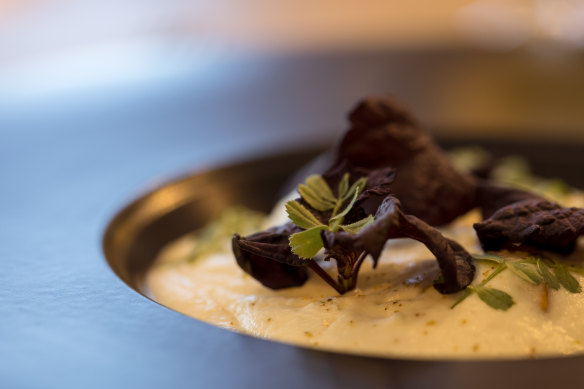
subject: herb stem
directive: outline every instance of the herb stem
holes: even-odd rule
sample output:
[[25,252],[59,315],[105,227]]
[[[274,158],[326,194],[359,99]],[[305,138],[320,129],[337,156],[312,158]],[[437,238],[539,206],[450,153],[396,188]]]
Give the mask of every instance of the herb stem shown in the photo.
[[342,220],[340,219],[336,219],[331,223],[330,227],[330,231],[333,232],[337,232],[339,228],[339,226]]
[[549,308],[549,291],[548,286],[546,282],[542,282],[542,294],[540,304],[541,310],[544,312],[548,312]]
[[505,263],[502,263],[479,285],[484,286],[496,276],[508,267],[507,266]]
[[343,199],[337,199],[336,203],[332,211],[331,218],[335,217],[337,214],[339,210],[343,203]]
[[367,254],[365,251],[360,254],[360,255],[353,266],[352,273],[354,277],[356,277],[365,258]]
[[306,261],[311,269],[315,272],[322,278],[330,285],[340,294],[344,294],[347,290],[343,290],[342,286],[337,282],[321,267],[312,259],[307,259]]
[[[484,286],[496,276],[500,273],[507,268],[507,266],[504,262],[498,265],[498,266],[485,280],[480,283],[480,286]],[[474,288],[472,286],[468,286],[464,291],[464,295],[455,302],[450,308],[451,310],[462,302],[467,298],[476,292]]]
[[456,301],[450,308],[451,309],[453,309],[454,308],[468,297],[474,293],[474,290],[468,287],[465,290],[464,288],[463,296]]

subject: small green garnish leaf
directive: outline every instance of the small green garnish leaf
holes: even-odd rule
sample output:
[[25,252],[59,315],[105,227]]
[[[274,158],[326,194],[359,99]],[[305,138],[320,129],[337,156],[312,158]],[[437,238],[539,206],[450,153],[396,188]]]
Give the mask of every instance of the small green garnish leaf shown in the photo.
[[314,189],[306,185],[301,184],[298,188],[298,191],[304,200],[312,207],[317,210],[322,211],[326,211],[335,207],[335,203],[330,201],[325,198],[321,197]]
[[574,273],[584,276],[584,268],[580,267],[582,266],[577,266],[572,264],[571,265],[567,265],[569,266],[569,270]]
[[293,223],[300,227],[304,229],[308,229],[319,226],[322,226],[322,223],[307,209],[301,204],[296,201],[292,200],[287,202],[285,206],[288,216]]
[[[303,199],[310,207],[306,207],[296,201],[291,201],[286,204],[286,210],[291,221],[297,226],[305,230],[288,236],[288,242],[292,253],[301,258],[305,259],[307,264],[328,283],[341,294],[355,287],[357,274],[361,263],[365,257],[365,252],[358,255],[345,257],[345,253],[339,252],[334,255],[338,265],[339,281],[334,281],[312,258],[325,246],[321,235],[322,231],[336,232],[340,229],[350,233],[357,234],[366,226],[374,221],[374,217],[370,215],[362,219],[347,225],[342,225],[344,219],[349,213],[355,204],[359,195],[366,188],[368,177],[363,177],[359,179],[349,187],[350,174],[345,172],[338,185],[338,191],[336,197],[324,178],[318,175],[311,175],[306,179],[304,184],[299,185],[298,190]],[[327,225],[324,224],[312,213],[313,209],[320,211],[329,211]],[[339,213],[342,207],[345,208]]]
[[357,199],[360,192],[357,190],[356,192],[355,190],[353,197],[350,202],[345,208],[342,212],[331,218],[330,221],[342,220],[348,213],[352,208]]
[[338,196],[339,198],[343,198],[347,192],[349,187],[349,173],[345,173],[339,183],[338,192]]
[[[479,285],[475,286],[470,285],[465,289],[463,294],[450,308],[452,309],[474,293],[478,293],[478,288],[485,288],[490,290],[494,290],[498,292],[501,292],[505,294],[510,297],[509,295],[504,292],[498,290],[493,288],[487,287],[486,286],[490,281],[507,268],[507,264],[504,262],[498,264],[498,266],[494,269],[492,273],[485,278]],[[485,302],[487,302],[484,298],[480,298]],[[500,309],[499,307],[495,309]],[[488,305],[492,306],[491,304]]]
[[314,257],[323,246],[320,232],[329,228],[326,226],[316,226],[301,232],[293,234],[289,237],[289,242],[292,252],[301,258],[310,259]]
[[537,269],[539,273],[542,277],[545,283],[552,289],[557,290],[560,288],[560,283],[556,275],[552,273],[550,269],[548,264],[542,260],[538,258],[536,263]]
[[488,262],[499,264],[503,263],[505,262],[503,258],[497,255],[484,253],[482,254],[472,254],[472,258],[477,261]]
[[461,296],[451,307],[451,309],[475,293],[486,303],[493,308],[506,310],[514,303],[511,296],[505,292],[492,288],[486,286],[492,279],[507,268],[520,278],[534,285],[538,285],[543,282],[552,289],[557,290],[562,286],[571,293],[582,293],[582,288],[578,281],[570,272],[578,273],[582,268],[577,266],[561,263],[554,259],[531,255],[524,259],[513,261],[509,261],[496,255],[488,254],[476,254],[472,256],[476,261],[494,262],[498,264],[491,274],[486,277],[479,285],[475,286],[469,285]]
[[230,248],[224,244],[234,233],[245,234],[249,234],[260,229],[266,217],[265,215],[256,211],[243,207],[236,207],[225,208],[215,220],[200,230],[194,232],[191,236],[194,243],[194,248],[186,257],[186,261],[193,262],[204,257],[218,252],[222,252]]
[[343,202],[349,198],[354,195],[355,191],[356,192],[362,193],[365,188],[367,184],[367,177],[362,177],[353,183],[347,192],[343,197],[339,196],[342,202]]
[[336,199],[334,195],[327,182],[319,175],[314,175],[308,176],[305,181],[305,185],[312,190],[321,198],[326,201],[334,203]]
[[480,299],[492,308],[505,311],[509,309],[514,303],[514,302],[511,296],[505,292],[498,289],[488,287],[478,285],[480,286],[470,286],[470,288],[475,291]]
[[582,290],[578,280],[573,277],[570,272],[567,266],[560,264],[556,264],[555,274],[560,284],[567,290],[572,293],[580,293]]
[[541,283],[543,279],[537,270],[536,266],[532,264],[528,263],[520,262],[508,262],[507,265],[510,271],[511,271],[520,278],[532,284],[537,285]]
[[369,216],[356,222],[352,223],[348,225],[340,225],[339,228],[347,232],[355,234],[359,233],[364,227],[370,224],[374,221],[374,217],[370,214]]

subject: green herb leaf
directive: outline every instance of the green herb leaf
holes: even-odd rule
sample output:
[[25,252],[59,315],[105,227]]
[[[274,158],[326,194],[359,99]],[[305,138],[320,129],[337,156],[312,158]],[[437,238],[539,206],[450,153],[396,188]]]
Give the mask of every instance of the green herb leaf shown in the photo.
[[472,254],[472,258],[477,261],[489,262],[494,263],[500,264],[505,262],[503,258],[497,255],[484,253],[482,254]]
[[305,181],[305,185],[312,190],[321,198],[326,201],[334,203],[336,199],[334,195],[327,182],[323,178],[322,176],[315,174],[307,177]]
[[370,224],[374,221],[374,217],[370,214],[369,216],[356,222],[352,223],[348,225],[343,225],[339,226],[341,229],[347,232],[355,234],[359,233],[364,227]]
[[582,290],[578,280],[573,277],[570,273],[567,266],[558,263],[555,269],[555,274],[560,284],[571,293],[580,293]]
[[338,198],[343,198],[347,192],[349,187],[349,173],[345,173],[339,183],[338,192]]
[[539,273],[542,277],[546,284],[552,289],[557,290],[560,288],[560,283],[556,275],[551,272],[548,264],[542,260],[538,258],[536,263],[537,269]]
[[322,223],[307,209],[301,204],[296,201],[292,200],[287,202],[285,206],[288,216],[293,223],[298,226],[304,229],[309,229],[318,226],[322,226]]
[[289,238],[289,242],[292,252],[301,258],[310,259],[314,257],[323,246],[320,232],[328,228],[325,226],[317,226],[307,230],[293,234]]
[[569,271],[576,273],[580,275],[584,276],[584,268],[583,268],[580,266],[572,264],[571,264],[567,266],[569,266]]
[[353,183],[347,192],[341,199],[340,195],[341,201],[344,201],[353,196],[355,192],[361,193],[365,188],[367,184],[367,177],[363,177],[359,179],[354,183]]
[[303,199],[309,203],[311,207],[320,211],[326,211],[335,207],[335,203],[328,200],[322,197],[312,188],[306,185],[302,184],[298,186],[298,191]]
[[347,205],[343,211],[330,219],[331,222],[338,220],[342,220],[348,213],[350,211],[357,199],[359,194],[359,190],[355,191],[352,199],[348,205]]
[[480,299],[492,308],[505,311],[511,307],[514,303],[514,302],[511,296],[505,292],[497,289],[484,286],[470,286],[477,294]]
[[194,247],[192,251],[186,258],[187,262],[192,262],[206,256],[214,253],[221,252],[227,249],[224,243],[230,239],[235,232],[242,235],[252,233],[260,229],[266,217],[266,216],[260,213],[244,207],[235,206],[224,209],[215,221],[207,225],[202,229],[194,232],[191,236],[194,241]]
[[535,285],[539,285],[543,280],[542,276],[538,273],[537,269],[534,264],[519,262],[508,262],[507,265],[509,269],[516,275],[522,279],[530,283]]

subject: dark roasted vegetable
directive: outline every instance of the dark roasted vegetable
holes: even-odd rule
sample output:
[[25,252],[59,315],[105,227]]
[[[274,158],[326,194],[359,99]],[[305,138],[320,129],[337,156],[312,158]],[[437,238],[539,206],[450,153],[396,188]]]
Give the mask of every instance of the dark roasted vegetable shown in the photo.
[[[411,238],[424,243],[437,259],[443,276],[434,286],[442,293],[453,293],[465,288],[472,282],[475,270],[470,256],[461,245],[444,237],[433,226],[446,224],[475,207],[482,207],[484,221],[474,226],[486,251],[528,245],[537,248],[569,253],[584,230],[584,211],[576,208],[563,208],[528,192],[496,186],[455,169],[446,155],[434,142],[430,135],[419,127],[407,111],[398,104],[388,98],[371,98],[360,102],[350,115],[351,126],[338,146],[334,164],[320,176],[310,176],[299,188],[300,198],[287,204],[287,211],[293,223],[244,238],[236,235],[233,239],[233,249],[239,265],[248,273],[265,285],[274,288],[301,285],[306,279],[306,267],[310,267],[341,294],[356,287],[359,269],[366,255],[370,255],[376,265],[386,241],[395,238]],[[337,267],[337,281],[324,271],[313,258],[323,246],[326,260],[335,259]]]
[[279,289],[302,285],[308,278],[306,263],[291,252],[288,241],[290,234],[300,229],[289,222],[288,224],[263,231],[244,238],[236,234],[232,240],[232,248],[238,265],[247,273],[267,287],[274,289]]
[[538,199],[527,199],[510,204],[496,211],[493,215],[481,222],[473,225],[485,250],[499,250],[503,248],[516,248],[520,246],[529,246],[545,250],[554,251],[565,254],[571,252],[574,248],[577,240],[584,232],[584,209],[576,208],[564,208],[559,205],[549,201]]
[[418,126],[409,114],[398,104],[388,98],[370,98],[361,102],[350,114],[351,127],[341,142],[337,154],[337,164],[346,163],[351,167],[373,168],[392,167],[397,168],[397,176],[391,187],[394,194],[400,201],[404,212],[416,216],[431,225],[444,225],[476,206],[476,180],[471,176],[460,172],[455,169],[446,155],[435,143],[430,135]]

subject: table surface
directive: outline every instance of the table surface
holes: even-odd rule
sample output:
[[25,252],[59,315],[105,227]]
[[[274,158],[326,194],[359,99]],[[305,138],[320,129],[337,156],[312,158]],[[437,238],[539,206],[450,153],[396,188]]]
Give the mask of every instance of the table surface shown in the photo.
[[[58,97],[0,107],[0,257],[3,261],[0,276],[0,384],[2,388],[205,387],[278,388],[299,387],[337,388],[343,384],[356,385],[366,379],[370,387],[422,387],[439,379],[449,387],[464,386],[470,374],[485,379],[474,387],[487,387],[492,370],[470,363],[462,374],[454,364],[411,363],[344,356],[304,350],[245,337],[201,323],[151,302],[122,283],[107,266],[101,251],[101,236],[112,215],[137,195],[172,176],[273,151],[329,141],[344,128],[345,112],[359,96],[388,88],[378,69],[358,83],[340,84],[339,77],[352,73],[351,65],[338,74],[324,66],[295,62],[287,65],[281,61],[239,59],[202,73],[160,83],[138,84],[122,89],[101,90],[92,94]],[[568,372],[575,367],[567,362],[551,362],[559,384],[574,383]],[[534,365],[517,364],[517,372],[531,372]]]

